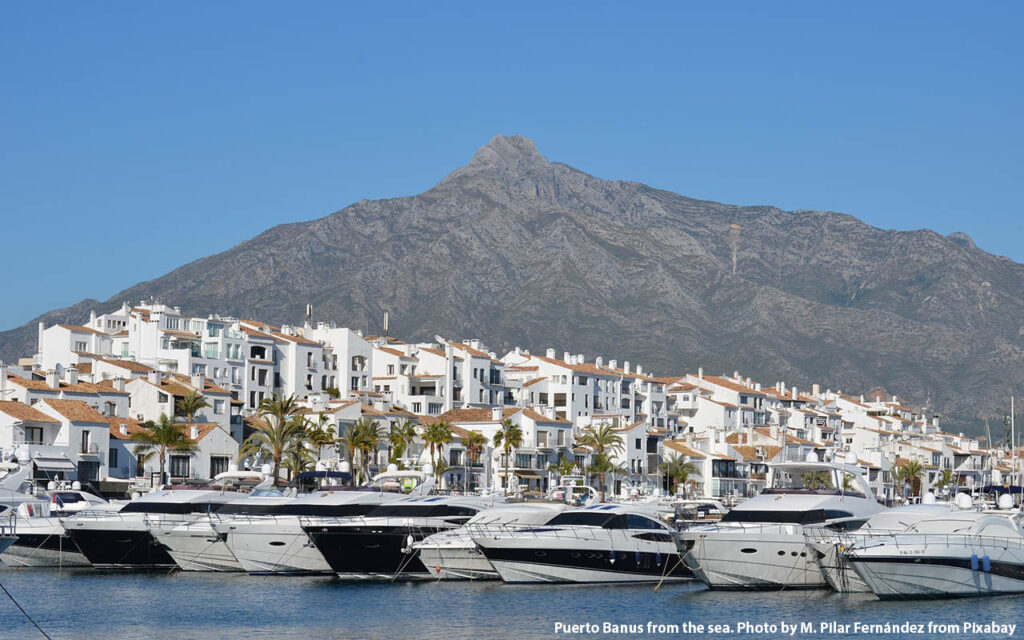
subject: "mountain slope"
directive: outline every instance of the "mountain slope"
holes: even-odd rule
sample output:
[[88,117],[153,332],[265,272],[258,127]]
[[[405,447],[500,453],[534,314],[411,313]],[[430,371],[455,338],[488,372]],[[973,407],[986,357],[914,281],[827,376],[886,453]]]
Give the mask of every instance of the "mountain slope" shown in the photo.
[[[242,244],[121,292],[99,308],[155,296],[195,313],[219,312],[277,322],[299,320],[307,303],[313,303],[316,317],[378,331],[384,310],[392,311],[391,333],[417,340],[435,335],[480,337],[493,347],[555,348],[632,360],[663,374],[703,366],[713,372],[738,370],[766,382],[811,383],[858,392],[880,386],[915,403],[964,420],[1003,414],[1007,397],[1022,381],[1024,319],[1024,266],[977,249],[963,233],[944,237],[927,230],[902,232],[877,229],[846,215],[813,211],[788,212],[769,207],[738,207],[691,199],[636,183],[597,179],[563,164],[547,162],[527,138],[498,136],[432,189],[418,196],[359,202],[319,220],[275,227]],[[35,324],[0,334],[0,358],[32,353]],[[47,320],[82,321],[90,305],[83,303],[47,316]],[[730,226],[740,225],[734,275]]]

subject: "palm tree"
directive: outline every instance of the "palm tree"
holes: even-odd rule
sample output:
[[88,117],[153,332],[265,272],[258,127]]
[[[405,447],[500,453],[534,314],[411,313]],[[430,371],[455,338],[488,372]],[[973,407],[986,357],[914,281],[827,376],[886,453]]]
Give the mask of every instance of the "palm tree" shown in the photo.
[[379,441],[387,436],[379,422],[368,417],[362,417],[356,424],[356,428],[363,433],[358,446],[361,461],[365,469],[365,477],[370,478],[370,464],[371,460],[376,461],[376,455],[379,450]]
[[659,469],[670,481],[670,489],[671,493],[676,493],[678,485],[685,486],[689,481],[691,475],[695,475],[700,473],[699,468],[692,462],[686,460],[684,456],[678,455],[673,455],[660,465]]
[[[595,457],[599,456],[607,458],[609,453],[620,453],[624,448],[624,441],[609,422],[603,422],[597,425],[589,425],[584,428],[578,440],[578,444],[591,449]],[[610,460],[597,464],[592,460],[590,469],[612,467]],[[604,474],[598,476],[599,488],[603,495],[604,489]]]
[[188,423],[194,423],[195,414],[204,408],[210,407],[206,397],[202,395],[197,391],[193,391],[184,396],[176,402],[175,408],[178,413],[187,417]]
[[416,436],[416,424],[406,418],[396,423],[393,423],[387,436],[390,447],[389,461],[402,465],[401,459],[413,442]]
[[500,422],[500,427],[493,437],[492,441],[495,447],[502,447],[505,458],[505,493],[508,494],[508,490],[511,485],[510,470],[510,458],[512,449],[522,446],[523,440],[523,433],[520,427],[511,421],[511,419],[506,418]]
[[314,463],[318,462],[322,456],[324,447],[332,445],[335,441],[336,437],[334,427],[329,424],[327,416],[321,412],[316,422],[307,420],[306,425],[306,439],[309,444],[314,447],[315,453]]
[[623,467],[615,465],[606,453],[596,453],[591,456],[591,462],[585,471],[589,475],[594,475],[598,477],[599,489],[603,497],[605,490],[605,476],[610,473],[617,473],[626,471]]
[[338,439],[337,443],[345,449],[350,467],[353,487],[358,483],[360,468],[357,462],[356,457],[357,452],[363,451],[366,446],[368,438],[367,430],[362,418],[358,421],[347,424]]
[[453,435],[452,426],[444,420],[440,420],[425,427],[423,435],[424,442],[428,445],[430,453],[431,463],[435,470],[435,475],[439,476],[437,472],[438,463],[435,460],[435,451],[441,453],[445,444],[450,444],[453,440]]
[[[476,465],[479,461],[482,454],[486,449],[487,439],[480,431],[471,431],[461,440],[466,451],[466,461],[472,465]],[[466,489],[469,490],[469,470],[466,468]]]
[[262,455],[271,459],[273,466],[274,485],[278,484],[281,462],[286,456],[291,455],[296,448],[300,449],[305,447],[306,419],[300,415],[295,415],[299,405],[293,396],[286,397],[276,396],[264,400],[259,407],[259,420],[254,423],[255,432],[247,438],[240,450],[239,459],[249,455]]
[[184,426],[174,422],[164,414],[161,414],[159,420],[155,425],[151,420],[144,424],[145,429],[139,432],[133,437],[140,445],[135,447],[136,455],[144,454],[148,451],[157,453],[159,459],[161,483],[166,483],[167,479],[165,475],[167,450],[189,452],[196,450],[199,446],[188,436]]
[[575,459],[567,456],[560,456],[558,463],[552,463],[548,465],[548,471],[555,472],[561,477],[574,474],[572,473],[577,470]]
[[903,484],[910,482],[914,495],[919,495],[920,489],[920,477],[924,471],[920,461],[911,459],[903,461],[897,468],[897,478]]
[[944,468],[940,476],[938,485],[941,487],[947,487],[952,486],[956,484],[956,478],[954,472],[949,468]]

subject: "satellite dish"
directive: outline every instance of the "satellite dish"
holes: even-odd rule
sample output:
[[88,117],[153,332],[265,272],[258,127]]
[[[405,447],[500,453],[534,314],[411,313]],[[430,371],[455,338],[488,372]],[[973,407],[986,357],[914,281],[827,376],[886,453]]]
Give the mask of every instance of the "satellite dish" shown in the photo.
[[398,470],[398,465],[394,463],[390,463],[389,465],[388,463],[387,469],[386,469],[388,473],[396,473]]
[[348,460],[343,460],[338,467],[340,472],[345,473],[351,473],[351,466]]
[[809,451],[805,458],[805,462],[814,463],[819,461],[817,454],[813,451]]
[[1013,497],[1009,494],[1003,494],[999,496],[997,503],[999,509],[1008,510],[1013,509]]
[[927,491],[922,498],[922,504],[936,504],[936,497],[934,493],[930,491]]
[[859,463],[858,457],[856,453],[852,451],[848,451],[845,456],[845,464],[856,465]]
[[80,482],[76,480],[72,484],[72,490],[76,491],[80,491],[82,487],[81,482]]
[[970,495],[963,493],[958,493],[955,499],[955,503],[958,508],[964,510],[970,509],[973,505],[973,501]]
[[422,472],[427,475],[432,475],[434,471],[434,466],[430,463],[425,463],[422,468]]

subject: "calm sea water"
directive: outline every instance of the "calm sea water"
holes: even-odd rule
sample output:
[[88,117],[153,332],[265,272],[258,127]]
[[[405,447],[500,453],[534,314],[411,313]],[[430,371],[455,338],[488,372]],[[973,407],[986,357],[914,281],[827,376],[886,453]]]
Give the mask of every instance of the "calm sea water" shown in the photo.
[[[799,622],[869,622],[962,624],[966,621],[1018,624],[1014,637],[1024,637],[1024,597],[1005,597],[959,601],[881,602],[868,595],[845,596],[824,591],[768,593],[710,592],[698,584],[668,585],[655,594],[652,586],[512,586],[494,582],[458,583],[351,584],[328,578],[308,578],[189,573],[163,574],[112,573],[89,570],[0,569],[0,581],[54,640],[123,638],[220,640],[274,638],[444,639],[655,638],[773,638],[780,633],[685,634],[555,634],[555,623],[678,624],[719,624]],[[20,640],[43,637],[0,591],[0,637]],[[977,639],[1002,636],[980,633],[902,635],[815,632],[794,637],[919,638],[946,637]]]

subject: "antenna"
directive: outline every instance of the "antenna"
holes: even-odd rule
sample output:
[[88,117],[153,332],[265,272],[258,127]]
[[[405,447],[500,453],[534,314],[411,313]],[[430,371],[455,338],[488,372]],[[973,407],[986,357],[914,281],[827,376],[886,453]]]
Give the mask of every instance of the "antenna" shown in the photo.
[[731,250],[732,266],[732,272],[735,276],[737,269],[737,257],[740,239],[740,233],[741,227],[737,224],[733,224],[730,226],[729,237],[729,242]]
[[311,323],[312,314],[313,312],[313,308],[311,304],[306,304],[306,311],[305,324],[308,325]]

